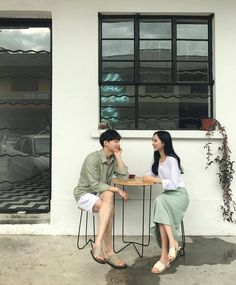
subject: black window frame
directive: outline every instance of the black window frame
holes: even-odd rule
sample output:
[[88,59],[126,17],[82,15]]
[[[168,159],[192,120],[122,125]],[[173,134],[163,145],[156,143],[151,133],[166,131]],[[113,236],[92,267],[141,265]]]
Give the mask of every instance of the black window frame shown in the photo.
[[[101,94],[101,87],[105,85],[107,86],[112,85],[132,85],[135,89],[135,107],[134,105],[135,113],[135,129],[138,130],[143,129],[138,127],[139,113],[139,105],[138,90],[139,86],[150,86],[155,85],[164,86],[168,85],[173,86],[182,86],[186,85],[208,87],[209,93],[207,97],[209,97],[210,101],[208,105],[208,117],[213,119],[213,88],[214,84],[213,73],[213,68],[212,33],[212,20],[215,14],[203,15],[205,16],[191,15],[142,15],[137,13],[130,15],[110,15],[98,13],[99,23],[99,34],[98,38],[99,44],[99,64],[98,68],[99,72],[98,80],[99,86],[99,116],[100,122],[104,120],[101,115],[102,111]],[[166,39],[171,41],[171,59],[170,61],[172,65],[172,82],[140,82],[140,62],[146,62],[140,59],[139,51],[140,45],[139,24],[141,20],[147,20],[145,19],[152,20],[171,20],[171,39]],[[192,20],[195,25],[197,20],[203,20],[207,21],[208,27],[208,38],[205,40],[208,44],[208,59],[200,62],[206,62],[208,66],[208,80],[203,82],[197,81],[177,81],[177,63],[181,61],[177,59],[177,25],[180,20],[187,21],[190,25]],[[105,40],[127,40],[125,39],[134,40],[134,60],[117,60],[118,63],[119,61],[126,62],[134,62],[134,81],[115,81],[102,81],[102,63],[110,61],[102,59],[102,41]],[[132,19],[134,22],[134,38],[102,38],[102,21],[110,19]],[[205,41],[202,39],[189,39],[184,38],[185,41]],[[184,62],[192,62],[188,60],[184,60]],[[117,61],[112,58],[112,62]]]

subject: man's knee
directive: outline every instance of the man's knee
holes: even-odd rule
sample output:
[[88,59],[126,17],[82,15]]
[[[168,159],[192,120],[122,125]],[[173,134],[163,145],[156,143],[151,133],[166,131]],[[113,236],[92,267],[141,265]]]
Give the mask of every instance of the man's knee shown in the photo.
[[97,200],[93,207],[93,212],[96,212],[94,213],[98,212],[102,204],[102,200],[100,199],[98,200]]
[[100,196],[101,199],[106,202],[113,203],[114,193],[110,191],[104,191]]

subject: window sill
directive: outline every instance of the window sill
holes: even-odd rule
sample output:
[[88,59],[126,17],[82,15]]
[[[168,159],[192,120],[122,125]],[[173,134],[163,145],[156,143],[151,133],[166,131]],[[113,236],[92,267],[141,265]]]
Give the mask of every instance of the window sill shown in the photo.
[[[206,136],[206,131],[198,130],[171,130],[169,131],[173,139],[204,139],[202,140],[207,139],[209,138]],[[124,139],[151,139],[155,130],[117,130]],[[99,138],[100,134],[105,130],[93,130],[91,134],[92,139],[93,138]],[[223,137],[216,131],[213,138],[211,139],[220,139]]]

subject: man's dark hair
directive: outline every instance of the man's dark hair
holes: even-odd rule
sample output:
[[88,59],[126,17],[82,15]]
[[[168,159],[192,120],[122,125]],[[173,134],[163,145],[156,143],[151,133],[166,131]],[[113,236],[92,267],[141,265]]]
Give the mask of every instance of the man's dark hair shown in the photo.
[[104,147],[104,141],[109,141],[107,142],[114,140],[118,140],[118,142],[121,138],[120,134],[115,130],[113,129],[109,129],[107,130],[101,134],[99,140],[102,147]]

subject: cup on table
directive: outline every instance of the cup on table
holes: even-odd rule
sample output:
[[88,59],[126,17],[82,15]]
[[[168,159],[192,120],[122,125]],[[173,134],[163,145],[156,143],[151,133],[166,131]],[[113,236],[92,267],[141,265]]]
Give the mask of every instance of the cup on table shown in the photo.
[[129,178],[135,178],[135,174],[129,174]]

